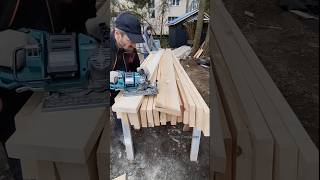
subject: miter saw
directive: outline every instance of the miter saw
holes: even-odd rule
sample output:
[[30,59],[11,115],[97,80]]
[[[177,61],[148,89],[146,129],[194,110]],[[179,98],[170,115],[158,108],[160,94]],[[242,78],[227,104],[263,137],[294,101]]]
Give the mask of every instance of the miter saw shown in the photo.
[[110,89],[113,90],[122,90],[124,96],[132,96],[143,95],[150,96],[155,95],[158,93],[157,82],[153,83],[151,83],[148,79],[149,72],[144,68],[138,68],[136,72],[113,71],[110,72]]
[[105,25],[100,28],[105,31],[101,43],[100,43],[93,38],[84,34],[78,34],[74,33],[66,34],[50,34],[46,32],[32,29],[20,29],[17,33],[24,33],[26,38],[26,44],[16,48],[11,52],[13,57],[11,63],[4,64],[0,64],[0,87],[8,89],[16,89],[17,92],[22,92],[27,90],[31,90],[35,92],[47,92],[43,102],[43,110],[48,111],[83,107],[104,106],[108,105],[109,101],[106,86],[108,77],[107,68],[111,65],[109,45],[107,41],[109,33]]

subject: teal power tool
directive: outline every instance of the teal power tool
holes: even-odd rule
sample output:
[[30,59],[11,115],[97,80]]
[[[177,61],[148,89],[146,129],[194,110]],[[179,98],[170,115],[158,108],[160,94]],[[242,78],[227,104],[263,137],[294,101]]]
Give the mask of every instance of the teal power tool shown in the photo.
[[43,110],[58,110],[81,107],[87,107],[105,105],[109,103],[107,99],[107,92],[104,92],[107,81],[107,68],[110,63],[110,57],[108,54],[107,48],[100,44],[92,37],[82,34],[77,34],[73,33],[67,34],[50,34],[46,32],[32,29],[20,29],[18,33],[25,33],[26,37],[26,44],[13,50],[11,66],[7,62],[7,66],[0,64],[0,87],[7,89],[15,89],[17,93],[29,90],[36,92],[47,92],[47,96],[44,100],[43,106]]
[[158,90],[157,83],[158,82],[152,83],[148,80],[148,72],[144,69],[140,68],[139,67],[137,72],[112,71],[110,73],[110,89],[113,90],[122,90],[124,96],[132,96],[143,95],[150,96],[158,94]]

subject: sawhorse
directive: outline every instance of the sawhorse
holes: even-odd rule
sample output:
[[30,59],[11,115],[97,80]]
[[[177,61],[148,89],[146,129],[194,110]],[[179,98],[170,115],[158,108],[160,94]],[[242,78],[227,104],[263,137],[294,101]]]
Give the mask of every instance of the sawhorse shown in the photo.
[[[131,128],[130,124],[125,121],[124,121],[121,119],[123,131],[124,139],[124,143],[126,148],[127,158],[129,160],[134,160],[134,152],[132,136],[131,132]],[[192,139],[190,155],[190,160],[193,161],[197,161],[200,143],[201,135],[201,130],[196,129],[198,128],[193,128]]]

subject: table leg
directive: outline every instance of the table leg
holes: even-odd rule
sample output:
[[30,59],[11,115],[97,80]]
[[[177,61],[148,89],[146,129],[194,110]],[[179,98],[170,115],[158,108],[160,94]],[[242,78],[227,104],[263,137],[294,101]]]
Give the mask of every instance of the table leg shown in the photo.
[[123,120],[123,119],[121,120],[122,124],[124,139],[124,143],[126,148],[127,158],[129,160],[134,160],[134,151],[132,138],[130,126],[129,121]]
[[198,128],[193,128],[192,139],[191,147],[190,158],[191,161],[197,161],[199,149],[201,136],[201,130],[197,129]]

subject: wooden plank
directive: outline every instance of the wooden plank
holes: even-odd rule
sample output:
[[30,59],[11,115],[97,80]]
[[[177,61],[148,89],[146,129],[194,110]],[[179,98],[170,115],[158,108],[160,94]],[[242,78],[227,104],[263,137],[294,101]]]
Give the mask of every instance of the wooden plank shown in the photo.
[[[100,180],[108,179],[110,176],[110,147],[111,141],[110,143],[111,131],[110,122],[108,121],[106,121],[101,135],[99,140],[97,149],[96,153],[97,161],[97,167],[99,179]],[[106,118],[110,117],[110,111],[106,111]],[[123,122],[123,118],[122,120],[120,115],[119,117]],[[129,124],[129,122],[125,122],[128,124]]]
[[[41,160],[71,162],[78,163],[82,163],[86,161],[89,154],[94,146],[103,128],[106,118],[102,118],[107,110],[106,108],[102,107],[83,109],[81,111],[73,110],[54,112],[42,112],[41,110],[42,104],[40,103],[31,114],[33,114],[27,118],[28,123],[24,126],[22,130],[17,130],[9,139],[6,143],[7,150],[10,157],[21,159],[36,159]],[[70,133],[70,127],[73,127],[72,133]],[[62,138],[65,141],[61,141]]]
[[[186,96],[186,100],[187,104],[186,103],[185,108],[189,109],[189,113],[187,116],[186,114],[183,116],[190,119],[184,119],[184,123],[186,124],[186,122],[188,123],[190,127],[196,127],[196,119],[198,119],[202,117],[198,117],[202,114],[201,109],[201,108],[196,106],[198,102],[198,101],[192,92],[184,75],[183,75],[182,71],[184,71],[182,67],[179,67],[175,61],[174,62],[174,66],[176,71],[177,77],[177,82],[180,83],[181,91]],[[196,117],[197,115],[199,116],[197,117]]]
[[153,111],[152,113],[153,113],[154,122],[155,126],[160,126],[160,113],[156,110],[155,109],[155,102],[154,104],[155,97],[151,98],[153,99],[153,109],[152,107]]
[[120,176],[112,180],[127,180],[127,178],[126,174],[124,174]]
[[153,111],[154,97],[150,96],[148,97],[147,112],[147,117],[148,127],[154,127],[154,118]]
[[196,127],[202,130],[205,136],[210,136],[210,112],[209,108],[196,88],[191,80],[188,76],[179,62],[172,54],[172,57],[174,61],[174,65],[177,70],[181,73],[181,77],[185,78],[186,82],[189,87],[191,95],[196,105],[196,122],[195,127]]
[[136,113],[127,113],[129,121],[134,123],[133,125],[135,129],[140,129],[141,125],[140,118],[140,112]]
[[187,86],[182,84],[184,83],[180,80],[179,73],[178,75],[176,68],[175,70],[177,83],[179,92],[181,96],[183,104],[183,123],[188,125],[190,120],[190,122],[194,122],[193,125],[194,127],[195,123],[195,105],[193,100],[187,89],[185,89],[186,87],[184,86]]
[[170,114],[169,120],[171,124],[172,125],[176,125],[177,123],[177,116],[171,115]]
[[221,124],[223,132],[224,141],[226,152],[227,159],[226,165],[226,169],[224,175],[224,179],[227,180],[232,180],[233,178],[233,151],[233,141],[232,136],[227,123],[224,110],[222,106],[221,100],[219,99],[220,108],[219,108],[221,116]]
[[243,76],[241,71],[239,67],[235,63],[241,54],[238,47],[235,46],[233,40],[230,36],[230,30],[226,28],[229,27],[228,26],[223,18],[217,12],[215,21],[216,25],[213,26],[214,32],[218,35],[216,36],[227,66],[229,70],[238,92],[242,103],[248,117],[246,122],[252,134],[253,145],[254,149],[254,158],[253,179],[270,180],[272,179],[273,169],[273,146],[274,142],[270,131],[260,110],[255,101],[254,96],[251,91],[246,80]]
[[199,51],[195,57],[197,59],[200,57],[203,52],[203,49],[199,49]]
[[230,74],[227,69],[227,68],[223,62],[224,60],[221,54],[221,52],[216,42],[215,33],[210,29],[212,36],[210,36],[210,42],[213,43],[211,52],[213,52],[214,63],[212,67],[215,77],[217,77],[217,83],[221,98],[223,106],[225,110],[228,122],[232,135],[234,136],[235,144],[232,150],[234,161],[234,165],[233,174],[235,180],[252,180],[252,165],[253,167],[252,158],[252,143],[250,137],[249,130],[245,123],[246,115],[241,104],[240,105],[240,100],[234,84]]
[[182,97],[178,86],[179,98],[179,102],[181,111],[181,115],[176,117],[177,124],[178,123],[182,123],[183,121],[183,115],[185,110],[183,104]]
[[21,170],[22,172],[23,179],[36,179],[38,175],[38,162],[35,160],[24,159],[20,159]]
[[59,177],[57,178],[60,180],[69,180],[73,179],[82,180],[97,180],[99,179],[98,175],[96,159],[97,158],[96,154],[98,145],[98,142],[96,142],[92,151],[88,154],[88,158],[86,162],[84,163],[74,163],[58,162],[54,162],[56,170]]
[[172,53],[170,49],[167,49],[163,55],[159,64],[161,68],[159,69],[161,72],[161,77],[158,81],[159,86],[159,92],[157,95],[155,102],[156,110],[173,115],[180,116],[181,112],[179,101],[178,88],[177,90],[176,80],[175,76],[173,63],[172,58]]
[[54,162],[48,161],[37,161],[37,166],[38,170],[37,171],[37,175],[36,179],[39,180],[45,179],[46,180],[58,180],[59,176],[55,167]]
[[245,57],[237,56],[238,57],[234,64],[236,66],[243,69],[242,75],[247,79],[247,82],[251,91],[254,96],[257,103],[271,132],[275,142],[274,161],[274,169],[273,176],[275,180],[281,179],[286,180],[296,180],[297,165],[298,151],[296,146],[285,126],[280,119],[280,115],[278,111],[274,106],[261,85],[259,81],[255,77],[257,76],[252,71],[249,64],[246,62]]
[[[221,134],[223,138],[225,150],[226,157],[226,161],[225,168],[224,172],[218,173],[217,172],[215,176],[216,180],[232,180],[234,176],[233,175],[234,162],[233,151],[233,144],[235,143],[232,136],[226,117],[223,105],[220,96],[218,88],[216,84],[217,82],[212,70],[211,68],[210,77],[211,77],[210,82],[210,87],[211,91],[215,93],[216,102],[212,102],[212,109],[213,123],[215,120],[214,118],[215,114],[218,114],[220,118],[218,119],[221,125]],[[216,107],[213,106],[216,104],[218,111],[217,113],[215,109]],[[215,164],[219,164],[219,159],[217,163],[215,160]],[[220,133],[217,134],[218,138]],[[214,145],[215,148],[218,145]],[[219,132],[220,130],[216,130]]]
[[226,119],[223,119],[223,117],[221,109],[222,104],[219,103],[219,94],[218,89],[216,85],[216,81],[214,75],[210,74],[212,79],[213,79],[210,84],[210,88],[211,92],[210,96],[213,97],[212,102],[211,100],[212,112],[213,118],[212,116],[213,130],[213,138],[214,136],[213,145],[214,149],[213,150],[214,159],[215,167],[214,165],[215,171],[216,172],[225,173],[226,171],[226,167],[227,161],[226,152],[222,127],[221,123],[222,121],[226,121]]
[[167,123],[167,117],[166,113],[160,112],[160,124],[162,125],[166,125]]
[[234,33],[237,35],[237,41],[240,47],[246,53],[248,62],[256,73],[256,77],[259,79],[272,101],[280,113],[281,119],[288,129],[295,142],[298,147],[299,151],[299,161],[298,180],[307,179],[313,180],[319,179],[319,152],[317,148],[314,144],[309,136],[304,129],[299,120],[284,97],[281,92],[275,84],[270,76],[252,49],[244,36],[239,30],[234,22],[229,21],[229,25],[235,29]]
[[147,113],[148,99],[147,97],[143,97],[145,98],[143,99],[142,104],[140,108],[140,114],[141,126],[144,127],[148,127],[147,124],[148,122],[147,117]]

